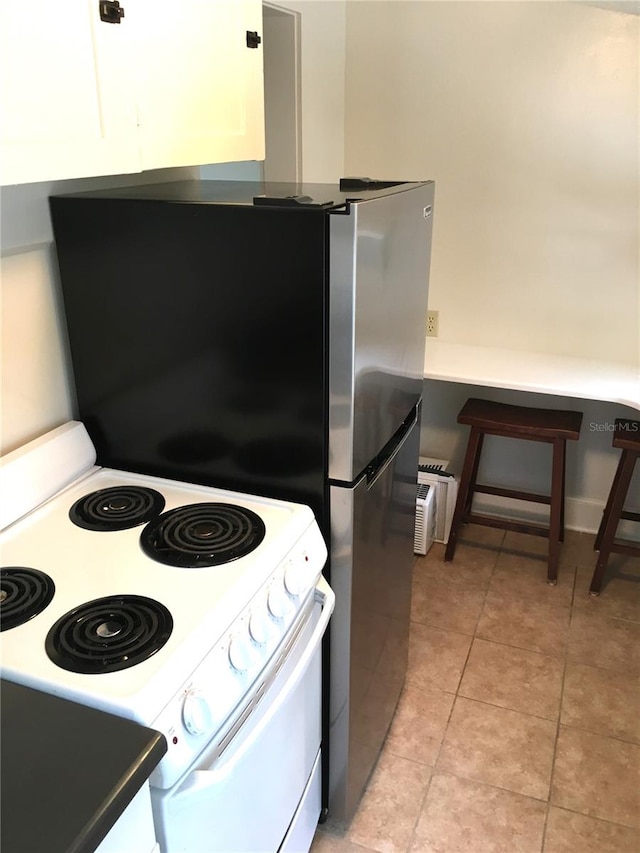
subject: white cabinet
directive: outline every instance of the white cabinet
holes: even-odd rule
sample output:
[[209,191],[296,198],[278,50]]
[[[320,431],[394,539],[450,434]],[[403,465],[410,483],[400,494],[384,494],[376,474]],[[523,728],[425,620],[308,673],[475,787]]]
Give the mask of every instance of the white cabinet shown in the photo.
[[138,171],[139,167],[135,94],[127,64],[132,53],[129,47],[129,30],[125,26],[102,23],[98,16],[98,1],[78,0],[57,7],[46,0],[6,1],[2,5],[2,20],[0,28],[0,177],[3,184]]
[[0,185],[142,171],[147,169],[264,158],[264,128],[262,48],[247,48],[247,32],[262,32],[261,0],[121,0],[124,14],[119,24],[100,21],[100,0],[80,0],[58,7],[48,1],[4,2],[0,32]]
[[139,52],[137,60],[138,99],[142,169],[243,160],[264,160],[263,46],[247,48],[247,32],[262,32],[262,0],[167,0],[156,0],[150,5],[129,0],[131,8],[130,21],[135,30],[135,43]]

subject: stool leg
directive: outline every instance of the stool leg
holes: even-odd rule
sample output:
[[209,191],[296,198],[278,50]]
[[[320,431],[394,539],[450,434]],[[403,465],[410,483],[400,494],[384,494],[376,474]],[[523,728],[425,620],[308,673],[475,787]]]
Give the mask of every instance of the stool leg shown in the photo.
[[560,532],[559,541],[564,543],[565,526],[564,528],[565,520],[565,505],[566,483],[566,441],[563,441],[562,477],[562,485],[561,490],[562,496],[560,522]]
[[476,427],[472,427],[469,438],[461,475],[460,485],[444,558],[446,563],[452,560],[455,552],[459,528],[467,512],[467,506],[470,506],[473,495],[471,488],[474,482],[473,475],[477,471],[479,456],[482,445],[482,434]]
[[549,543],[548,572],[548,583],[555,585],[557,581],[557,574],[563,518],[565,449],[566,443],[564,439],[554,439],[553,446],[552,476],[550,508]]
[[600,550],[590,587],[590,594],[595,596],[599,594],[619,521],[630,484],[635,465],[636,455],[623,449],[619,465],[619,469],[613,483],[610,498],[607,504],[606,520],[600,543]]
[[467,497],[464,509],[464,518],[471,512],[472,501],[476,483],[481,453],[482,452],[484,437],[484,433],[480,432],[478,435],[477,444],[475,451],[473,465],[470,476],[467,493]]
[[593,549],[599,551],[606,524],[610,516],[614,497],[617,492],[623,466],[625,454],[624,450],[620,456],[612,484],[603,513],[602,517],[596,537]]

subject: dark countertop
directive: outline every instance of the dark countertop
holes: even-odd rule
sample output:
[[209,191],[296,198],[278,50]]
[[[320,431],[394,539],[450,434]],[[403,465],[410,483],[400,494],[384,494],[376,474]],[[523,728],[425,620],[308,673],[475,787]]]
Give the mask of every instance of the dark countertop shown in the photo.
[[167,750],[166,741],[161,734],[136,723],[3,680],[0,684],[0,850],[8,853],[91,853],[103,839],[149,776]]

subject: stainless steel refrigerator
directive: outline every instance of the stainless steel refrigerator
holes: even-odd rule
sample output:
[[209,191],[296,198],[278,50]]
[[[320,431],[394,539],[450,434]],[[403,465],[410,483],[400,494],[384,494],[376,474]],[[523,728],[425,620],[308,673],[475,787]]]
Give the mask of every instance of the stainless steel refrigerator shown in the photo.
[[324,804],[333,819],[349,822],[379,753],[402,688],[407,662],[417,469],[434,193],[433,181],[409,183],[348,178],[333,186],[196,181],[129,187],[52,197],[50,201],[79,418],[86,424],[102,465],[307,503],[313,508],[330,549],[327,577],[337,595],[324,662]]

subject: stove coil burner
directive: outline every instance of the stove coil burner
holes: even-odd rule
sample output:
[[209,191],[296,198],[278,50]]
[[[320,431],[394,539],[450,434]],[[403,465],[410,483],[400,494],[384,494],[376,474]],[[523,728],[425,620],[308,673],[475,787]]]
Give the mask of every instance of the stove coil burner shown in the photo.
[[47,575],[37,570],[24,567],[8,567],[0,569],[0,631],[7,630],[25,623],[43,611],[53,598],[55,587],[53,580]]
[[100,674],[114,672],[131,667],[149,658],[165,645],[174,626],[171,615],[166,607],[153,599],[134,595],[102,597],[83,604],[61,617],[51,628],[45,640],[45,649],[50,659],[60,667],[69,671],[86,674]]
[[69,517],[74,524],[86,529],[100,531],[116,531],[131,528],[147,522],[162,512],[165,502],[163,496],[154,489],[144,487],[123,485],[99,490],[86,495],[74,503],[69,512]]
[[145,527],[141,534],[141,546],[147,555],[158,562],[178,567],[193,568],[221,565],[247,555],[259,546],[265,535],[265,525],[259,516],[252,511],[242,507],[222,503],[206,502],[177,508],[164,513]]

